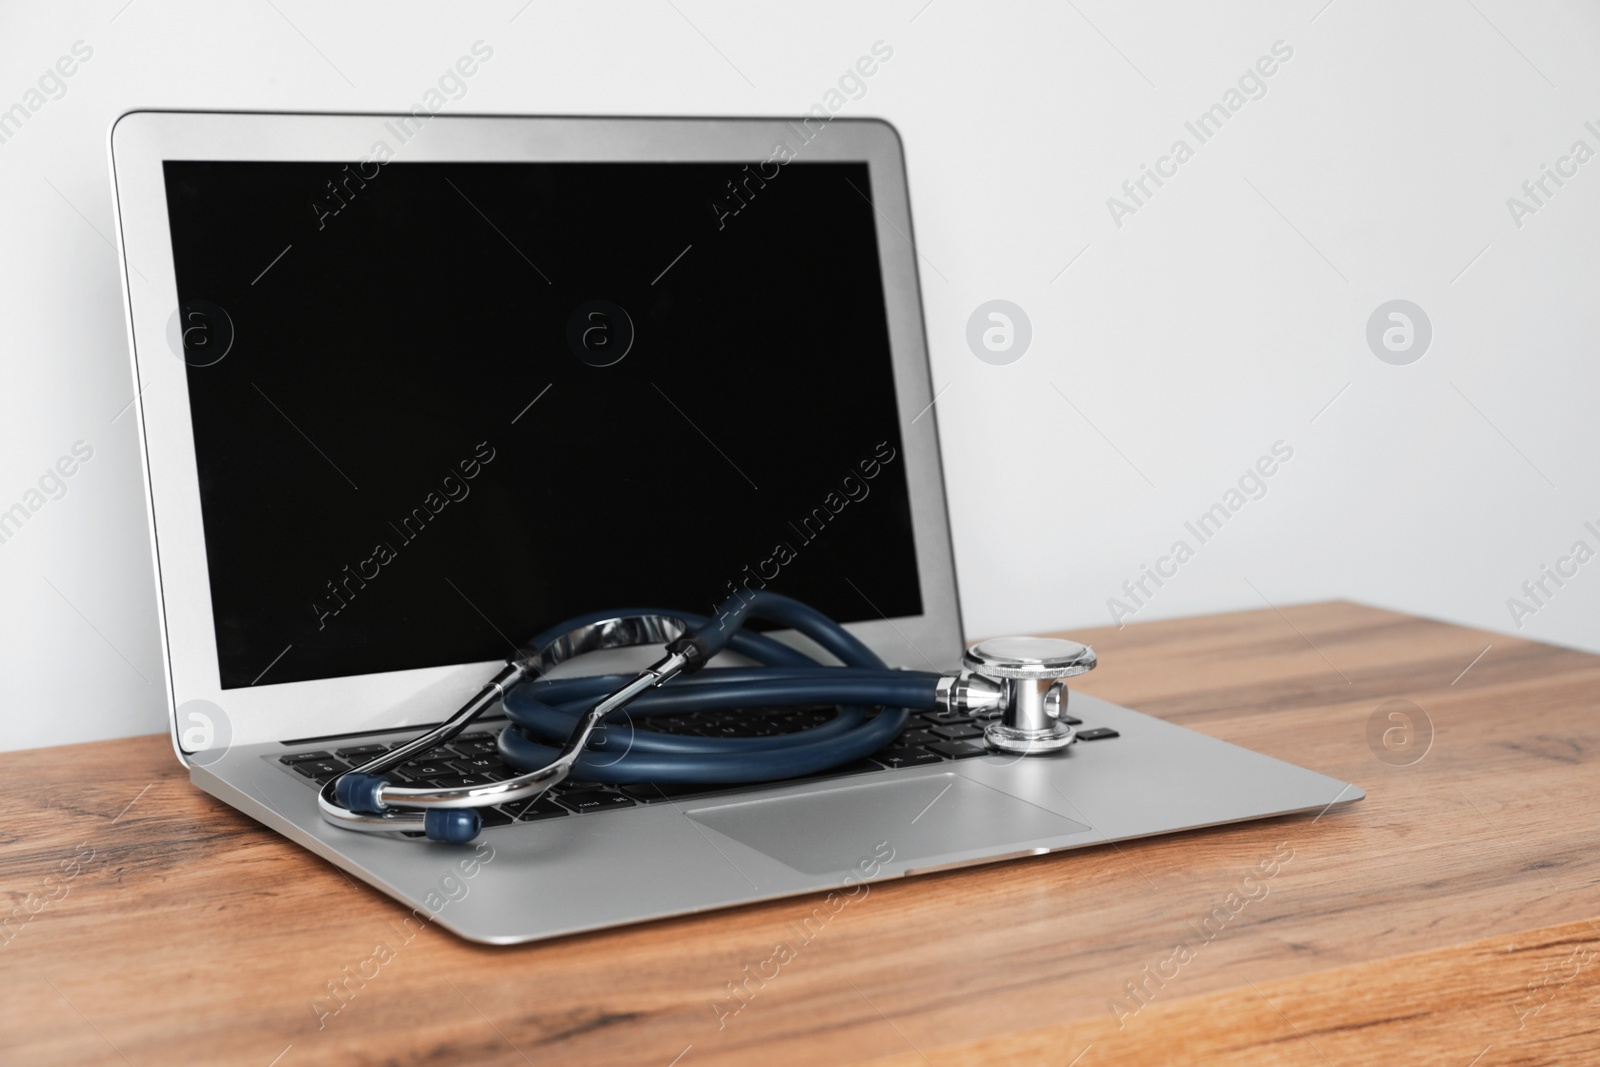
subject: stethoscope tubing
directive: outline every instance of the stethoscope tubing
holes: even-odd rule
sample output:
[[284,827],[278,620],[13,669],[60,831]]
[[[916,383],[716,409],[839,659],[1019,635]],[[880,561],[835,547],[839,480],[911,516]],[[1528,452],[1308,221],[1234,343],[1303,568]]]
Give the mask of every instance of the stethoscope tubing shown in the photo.
[[[429,839],[463,842],[477,835],[480,819],[469,810],[536,795],[567,777],[607,783],[739,784],[808,776],[861,759],[883,748],[904,731],[910,709],[934,707],[941,675],[890,669],[872,650],[833,620],[796,600],[763,591],[732,596],[713,616],[646,608],[589,613],[542,633],[470,702],[439,727],[329,783],[318,795],[324,818],[346,828],[372,832],[425,830]],[[419,788],[394,783],[382,775],[428,745],[446,742],[495,701],[502,701],[513,724],[499,733],[498,751],[521,774],[511,779],[462,787]],[[633,728],[632,719],[685,712],[818,705],[838,707],[832,720],[793,733],[739,738],[685,736]],[[595,676],[561,679],[537,678],[551,666],[586,651],[632,646],[653,635],[667,637],[666,657],[635,676]],[[801,650],[741,627],[755,617],[798,631],[843,665],[825,666]],[[753,660],[762,666],[718,668],[697,675],[699,668],[724,650]]]
[[[837,738],[857,728],[867,719],[860,706],[917,709],[932,707],[938,675],[901,671],[883,671],[819,666],[808,669],[737,668],[715,669],[642,695],[610,720],[605,745],[609,759],[580,761],[574,776],[605,781],[616,774],[597,773],[637,754],[714,755],[724,753],[758,761],[771,751]],[[571,733],[593,696],[616,687],[618,677],[571,679],[584,684],[532,683],[512,692],[505,704],[509,717],[519,730],[502,734],[501,752],[513,766],[532,766],[541,756],[539,742],[558,741]],[[856,710],[806,730],[757,738],[730,738],[687,736],[633,728],[634,721],[682,713],[838,704]]]

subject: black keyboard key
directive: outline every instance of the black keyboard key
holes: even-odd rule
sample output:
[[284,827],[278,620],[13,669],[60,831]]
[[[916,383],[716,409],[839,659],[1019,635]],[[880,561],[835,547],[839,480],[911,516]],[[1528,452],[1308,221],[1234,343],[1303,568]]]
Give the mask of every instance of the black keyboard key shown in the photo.
[[387,746],[380,744],[370,744],[353,747],[338,749],[335,754],[340,758],[356,762],[366,762],[375,756],[387,751]]
[[502,762],[489,766],[475,765],[476,761],[471,761],[458,759],[447,763],[454,773],[474,778],[479,778],[489,781],[502,781],[515,776],[516,772]]
[[1093,728],[1088,730],[1078,731],[1076,735],[1076,740],[1095,740],[1115,738],[1120,736],[1118,732],[1109,728]]
[[423,758],[401,764],[396,769],[413,778],[430,778],[440,775],[456,773],[445,761]]
[[925,748],[954,759],[964,759],[986,754],[986,749],[980,746],[961,741],[947,741],[928,744]]
[[517,822],[529,822],[552,818],[567,816],[571,814],[567,809],[544,797],[536,797],[529,800],[516,802],[505,807],[513,813]]
[[516,821],[514,816],[500,808],[490,807],[476,809],[480,815],[482,828],[487,828],[508,825]]
[[916,747],[939,741],[946,740],[930,730],[925,729],[911,728],[903,732],[896,740],[896,747]]
[[1059,721],[1067,725],[1074,726],[1080,725],[1082,720],[1067,714],[1058,715]]
[[280,764],[291,765],[307,761],[321,761],[331,759],[333,754],[325,751],[315,751],[288,755],[280,757]]
[[321,785],[343,773],[349,769],[349,765],[342,761],[330,758],[325,760],[303,761],[292,765],[294,770]]
[[482,774],[502,772],[507,778],[514,773],[507,763],[496,755],[479,755],[469,757],[463,756],[447,761],[448,765],[461,774]]
[[559,803],[577,813],[586,813],[610,808],[634,806],[636,802],[633,798],[620,793],[593,791],[579,791],[562,795],[558,799]]
[[970,721],[972,716],[964,713],[951,711],[952,712],[924,712],[921,717],[931,723],[938,725],[952,725]]
[[936,726],[930,731],[945,740],[954,741],[964,741],[982,737],[984,733],[983,727],[968,723],[957,725],[944,725]]
[[882,750],[872,755],[871,759],[889,768],[895,768],[924,765],[943,762],[943,756],[922,749],[906,748],[892,748]]
[[431,780],[434,788],[462,789],[491,784],[495,780],[484,775],[447,772],[433,776]]

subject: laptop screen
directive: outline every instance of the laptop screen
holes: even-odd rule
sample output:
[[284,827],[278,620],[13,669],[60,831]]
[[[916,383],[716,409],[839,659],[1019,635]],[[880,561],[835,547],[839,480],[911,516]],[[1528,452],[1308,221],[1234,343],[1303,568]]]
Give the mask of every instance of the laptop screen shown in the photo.
[[707,613],[736,588],[773,588],[845,622],[919,615],[922,609],[867,164],[811,161],[743,167],[724,163],[313,163],[166,161],[165,178],[179,301],[168,342],[186,363],[221,686],[231,688],[503,659],[520,642],[568,617],[600,609],[654,607]]

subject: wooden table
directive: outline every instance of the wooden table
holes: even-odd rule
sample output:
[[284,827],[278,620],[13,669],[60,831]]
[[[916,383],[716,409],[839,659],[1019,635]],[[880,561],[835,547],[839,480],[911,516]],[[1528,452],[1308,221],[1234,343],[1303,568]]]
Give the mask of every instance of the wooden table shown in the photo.
[[[767,959],[818,900],[802,898],[514,949],[477,947],[430,928],[402,944],[395,930],[406,910],[189,786],[164,735],[0,755],[0,885],[17,911],[0,928],[0,1061],[9,1064],[532,1064],[998,1063],[1457,1064],[1600,1063],[1600,718],[1600,657],[1346,603],[1329,603],[1076,633],[1096,645],[1103,665],[1084,690],[1363,786],[1369,797],[1347,808],[880,884],[839,913],[732,1016],[727,986]],[[319,1018],[312,1002],[371,957],[378,941],[394,950],[335,1014]],[[1243,888],[1249,897],[1214,938],[1201,942],[1196,927]],[[1414,733],[1369,743],[1369,718],[1404,731],[1395,711],[1408,711]],[[1276,875],[1243,882],[1277,855]]]

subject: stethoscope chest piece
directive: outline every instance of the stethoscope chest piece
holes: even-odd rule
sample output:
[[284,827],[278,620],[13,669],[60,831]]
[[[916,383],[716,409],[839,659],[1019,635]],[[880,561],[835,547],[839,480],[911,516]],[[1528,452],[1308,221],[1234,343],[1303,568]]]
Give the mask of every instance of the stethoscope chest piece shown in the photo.
[[1018,754],[1039,754],[1063,749],[1075,741],[1075,730],[1064,718],[1069,703],[1065,679],[1088,672],[1097,665],[1096,655],[1089,647],[1063,638],[1005,637],[982,641],[965,652],[964,666],[974,673],[990,680],[1003,689],[1002,718],[987,727],[984,738],[991,748]]

